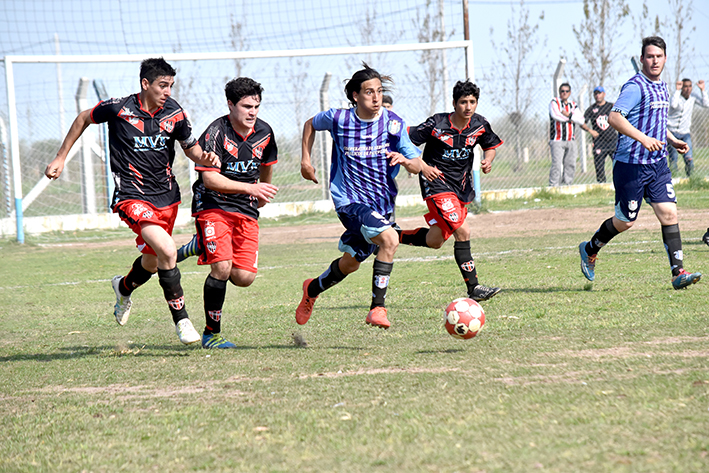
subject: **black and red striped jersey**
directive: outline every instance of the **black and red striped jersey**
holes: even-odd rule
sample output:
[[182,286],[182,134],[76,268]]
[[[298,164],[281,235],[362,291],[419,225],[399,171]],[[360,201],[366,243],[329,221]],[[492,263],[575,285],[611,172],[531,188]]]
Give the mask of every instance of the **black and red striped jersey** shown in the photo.
[[412,142],[417,145],[425,144],[422,157],[423,161],[430,166],[436,167],[443,173],[442,177],[431,182],[424,178],[423,174],[419,174],[419,181],[424,199],[440,193],[454,192],[463,203],[471,203],[475,196],[472,181],[471,173],[474,157],[473,150],[476,145],[480,145],[483,150],[495,149],[504,143],[493,131],[488,121],[482,116],[474,113],[467,125],[461,130],[456,129],[451,122],[449,113],[438,113],[428,118],[424,123],[409,129],[409,134]]
[[257,118],[251,133],[245,137],[236,132],[229,121],[229,116],[225,115],[212,122],[200,137],[199,142],[204,151],[217,153],[221,161],[221,168],[206,166],[197,166],[196,170],[201,174],[192,187],[193,191],[192,211],[193,215],[207,209],[216,209],[243,214],[257,219],[259,215],[257,198],[247,194],[228,194],[215,191],[205,187],[202,178],[203,172],[219,172],[231,180],[252,184],[258,182],[260,175],[260,167],[277,163],[278,150],[273,131],[268,123]]
[[168,98],[163,107],[152,114],[143,109],[139,95],[135,94],[124,98],[113,98],[100,102],[91,111],[91,120],[95,123],[108,122],[111,171],[115,182],[115,189],[112,202],[112,206],[121,201],[135,199],[149,202],[158,208],[164,208],[180,202],[180,191],[172,171],[175,155],[174,142],[179,141],[186,147],[190,147],[197,143],[193,136],[191,125],[186,113],[174,99]]

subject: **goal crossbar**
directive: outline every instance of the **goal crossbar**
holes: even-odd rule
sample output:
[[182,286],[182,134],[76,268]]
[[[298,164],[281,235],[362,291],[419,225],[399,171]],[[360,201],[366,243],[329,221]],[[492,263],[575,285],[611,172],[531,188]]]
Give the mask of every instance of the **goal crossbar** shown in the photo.
[[[171,61],[254,59],[273,58],[326,56],[431,50],[464,49],[466,60],[466,75],[470,80],[474,80],[473,59],[473,43],[469,40],[461,41],[414,43],[406,44],[341,47],[255,51],[209,52],[201,53],[129,54],[103,55],[7,55],[0,59],[5,64],[5,77],[8,102],[8,126],[10,134],[10,154],[12,165],[17,239],[18,243],[24,243],[23,216],[23,203],[18,123],[15,87],[14,64],[60,63],[104,63],[139,62],[145,59],[158,56]],[[479,195],[478,188],[475,193]]]

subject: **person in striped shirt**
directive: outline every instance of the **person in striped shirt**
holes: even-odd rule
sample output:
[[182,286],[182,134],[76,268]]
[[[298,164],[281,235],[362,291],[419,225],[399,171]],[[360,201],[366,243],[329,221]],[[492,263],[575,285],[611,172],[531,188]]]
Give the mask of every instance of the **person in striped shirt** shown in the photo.
[[676,195],[673,187],[671,173],[667,163],[667,143],[683,154],[688,148],[686,143],[674,137],[667,127],[669,95],[666,83],[660,79],[666,60],[666,43],[661,37],[653,36],[642,39],[641,70],[624,84],[609,117],[609,124],[620,133],[614,157],[613,176],[615,191],[615,215],[603,222],[590,241],[580,243],[579,248],[582,274],[590,281],[595,280],[595,267],[598,251],[617,235],[631,228],[636,220],[643,198],[651,205],[661,225],[662,237],[669,258],[673,289],[682,289],[701,280],[701,273],[690,273],[683,268],[683,253],[677,214]]
[[549,109],[550,121],[550,141],[551,163],[549,181],[549,187],[557,187],[561,184],[570,186],[574,180],[577,155],[575,137],[575,123],[587,132],[591,129],[585,124],[583,115],[575,102],[569,100],[571,92],[571,86],[567,83],[562,83],[559,88],[559,97],[555,97],[550,103]]
[[338,217],[346,229],[339,242],[339,250],[343,253],[342,257],[335,259],[319,277],[304,280],[302,299],[296,310],[296,323],[303,325],[308,321],[312,313],[314,302],[321,293],[338,283],[354,271],[379,247],[373,266],[372,299],[370,310],[365,320],[367,324],[387,329],[390,325],[385,306],[385,298],[393,265],[393,258],[398,245],[398,235],[391,220],[397,189],[394,179],[401,165],[409,172],[418,174],[421,169],[418,150],[410,141],[405,123],[399,116],[383,107],[384,83],[391,82],[391,78],[380,74],[363,62],[363,68],[355,73],[345,86],[345,93],[353,107],[346,109],[332,109],[318,113],[305,123],[302,138],[301,175],[317,184],[316,172],[311,163],[311,154],[316,130],[329,131],[333,139],[332,161],[330,176],[330,191]]

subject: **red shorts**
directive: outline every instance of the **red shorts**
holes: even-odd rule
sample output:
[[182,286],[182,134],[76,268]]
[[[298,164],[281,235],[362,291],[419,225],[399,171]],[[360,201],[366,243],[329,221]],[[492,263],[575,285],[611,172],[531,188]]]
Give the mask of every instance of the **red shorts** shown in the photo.
[[460,201],[455,193],[450,192],[433,195],[426,200],[429,211],[424,217],[429,226],[437,225],[442,231],[443,237],[446,241],[459,228],[463,225],[467,216],[468,212],[465,204]]
[[137,236],[136,241],[136,245],[141,253],[146,254],[156,255],[155,251],[142,239],[142,224],[155,224],[165,229],[168,234],[172,235],[174,225],[178,212],[178,203],[165,208],[158,209],[148,202],[137,200],[127,200],[120,202],[114,206],[114,213],[118,213],[119,216]]
[[205,265],[223,261],[231,260],[233,267],[256,274],[258,267],[258,244],[259,228],[258,221],[242,214],[213,209],[214,210],[204,210],[196,215],[196,225],[200,247],[204,249],[198,260],[198,265]]

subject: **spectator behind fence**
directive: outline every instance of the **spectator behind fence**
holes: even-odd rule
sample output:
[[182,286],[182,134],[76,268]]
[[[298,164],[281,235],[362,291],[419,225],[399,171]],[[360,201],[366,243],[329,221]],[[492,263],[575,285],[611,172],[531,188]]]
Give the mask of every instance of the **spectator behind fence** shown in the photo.
[[593,138],[593,152],[597,183],[606,183],[605,168],[605,161],[606,155],[612,159],[616,147],[617,137],[617,132],[608,124],[608,118],[614,104],[605,100],[605,90],[603,86],[597,86],[593,92],[595,103],[588,107],[584,114],[585,121],[591,125],[589,132]]
[[393,99],[390,95],[384,94],[382,100],[382,106],[388,110],[391,111],[393,110]]
[[553,98],[549,106],[550,124],[550,138],[551,164],[549,182],[549,187],[557,187],[561,184],[568,185],[572,184],[574,179],[577,155],[575,139],[575,124],[579,124],[586,131],[591,130],[585,124],[581,113],[578,109],[576,102],[569,101],[571,86],[567,83],[563,83],[559,88],[559,97]]
[[[709,97],[705,88],[705,84],[704,80],[697,81],[697,85],[702,92],[699,94],[692,94],[692,81],[686,78],[681,81],[676,82],[676,90],[671,98],[667,126],[671,133],[678,139],[686,142],[690,148],[684,156],[686,176],[689,178],[694,167],[693,159],[692,144],[690,132],[694,103],[696,102],[703,107],[709,107]],[[669,165],[672,172],[675,176],[678,172],[678,151],[673,147],[668,147],[668,153]]]

